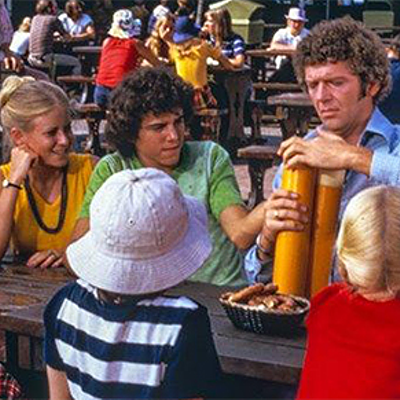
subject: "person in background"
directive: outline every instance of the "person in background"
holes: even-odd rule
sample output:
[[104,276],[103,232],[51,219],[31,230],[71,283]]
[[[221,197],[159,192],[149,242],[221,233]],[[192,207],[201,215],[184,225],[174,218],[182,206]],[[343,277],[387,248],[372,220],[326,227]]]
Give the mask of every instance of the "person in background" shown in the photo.
[[109,96],[111,92],[126,75],[136,69],[140,66],[139,58],[143,58],[153,65],[160,65],[160,62],[153,54],[140,40],[134,39],[137,35],[136,22],[131,11],[127,9],[123,9],[115,12],[113,18],[113,22],[109,32],[109,37],[105,39],[102,48],[98,71],[96,78],[96,85],[94,93],[94,102],[104,109],[107,105]]
[[194,4],[192,0],[177,0],[177,6],[178,6],[175,12],[175,16],[177,17],[188,16],[191,20],[195,21],[195,9]]
[[6,140],[11,142],[12,147],[10,161],[0,166],[0,260],[4,255],[10,243],[15,255],[20,256],[27,266],[44,268],[61,266],[63,262],[62,256],[65,248],[69,241],[96,159],[89,155],[79,155],[69,153],[73,138],[71,133],[68,98],[61,88],[49,82],[35,81],[31,78],[11,76],[4,81],[0,94],[1,122]]
[[398,317],[400,313],[400,249],[398,245],[400,234],[400,189],[395,187],[379,186],[359,192],[350,202],[344,214],[337,241],[337,249],[339,269],[344,282],[332,285],[322,290],[312,299],[310,311],[306,322],[308,334],[306,354],[297,399],[400,399],[400,388],[398,378],[400,374],[400,348],[398,344],[398,338],[400,334],[400,322]]
[[[290,169],[302,166],[332,170],[346,170],[339,214],[339,220],[352,197],[365,188],[384,184],[400,187],[400,127],[391,123],[380,111],[377,105],[390,89],[389,62],[380,38],[373,32],[349,17],[324,21],[314,26],[309,35],[300,42],[294,60],[294,64],[299,82],[306,88],[322,124],[304,138],[293,137],[281,143],[278,153],[283,159],[283,164]],[[307,209],[301,203],[297,195],[280,189],[282,170],[282,165],[273,182],[274,191],[267,201],[269,205],[263,230],[260,235],[257,246],[253,247],[246,257],[248,270],[252,281],[261,268],[259,260],[267,261],[273,251],[275,238],[278,232],[286,230],[303,230],[309,218]],[[340,279],[334,266],[331,277],[333,281]]]
[[64,66],[72,68],[72,74],[77,75],[81,75],[81,63],[77,58],[70,55],[58,53],[54,53],[54,34],[57,33],[67,41],[72,37],[65,31],[60,21],[56,16],[56,9],[52,0],[38,0],[36,7],[36,14],[33,18],[31,28],[30,37],[29,54],[28,61],[31,66],[38,68],[57,66]]
[[9,69],[20,73],[23,69],[23,63],[20,57],[14,53],[9,48],[12,40],[13,32],[13,28],[6,8],[4,2],[4,0],[0,0],[0,63],[3,63],[6,69]]
[[61,22],[63,26],[65,31],[71,36],[70,40],[73,42],[82,42],[96,39],[95,38],[95,34],[94,23],[91,17],[83,12],[84,8],[84,3],[80,0],[68,0],[65,5],[65,12],[58,17]]
[[233,69],[227,58],[223,55],[220,47],[214,47],[198,36],[200,30],[187,15],[182,17],[178,17],[175,23],[172,39],[173,41],[169,42],[171,59],[175,64],[176,71],[179,76],[188,83],[192,84],[195,90],[193,101],[193,105],[196,110],[200,110],[206,108],[217,108],[217,102],[212,93],[208,84],[207,69],[207,58],[210,57],[218,61],[222,66],[228,70]]
[[[174,16],[170,13],[163,17],[158,18],[150,35],[148,39],[146,40],[145,45],[160,61],[167,63],[169,62],[169,48],[168,41],[172,41],[172,35],[174,24]],[[169,37],[165,38],[162,37],[162,33],[166,31],[170,32]],[[146,66],[149,64],[145,59],[142,65]]]
[[205,34],[207,34],[212,45],[219,47],[221,47],[223,56],[227,57],[232,66],[236,68],[242,68],[245,62],[245,47],[246,47],[244,39],[239,35],[233,32],[231,17],[229,12],[225,7],[217,10],[210,10],[205,13],[205,21],[202,30]]
[[70,399],[193,399],[218,398],[221,390],[221,369],[212,336],[207,309],[185,296],[166,296],[162,292],[183,282],[200,268],[212,250],[207,228],[207,215],[204,205],[196,199],[182,194],[176,182],[164,172],[151,168],[143,168],[135,171],[125,170],[110,177],[92,198],[89,233],[67,248],[68,263],[79,279],[60,290],[50,302],[44,313],[45,332],[45,357],[51,400]]
[[112,0],[95,0],[91,10],[91,15],[93,19],[94,27],[96,34],[95,42],[97,45],[101,45],[106,37],[107,37],[107,33],[111,25],[112,21],[113,11],[113,7]]
[[382,100],[378,105],[378,107],[383,114],[394,124],[400,124],[400,33],[394,38],[392,39],[391,43],[387,49],[387,55],[389,59],[390,63],[390,69],[392,81],[392,87],[390,92],[387,97]]
[[167,17],[171,12],[169,8],[168,9],[168,4],[169,0],[160,0],[160,3],[155,7],[150,16],[148,26],[148,34],[150,35],[152,32],[158,20],[158,19]]
[[141,32],[139,38],[139,39],[143,40],[146,38],[148,30],[148,26],[150,15],[150,13],[147,8],[145,0],[134,0],[135,5],[130,9],[135,19],[140,19],[141,23]]
[[[288,14],[285,16],[287,21],[287,26],[278,30],[273,37],[270,45],[270,49],[285,50],[295,50],[302,39],[303,39],[309,34],[309,30],[305,28],[305,23],[309,20],[307,20],[305,11],[303,9],[294,7],[295,8],[290,8]],[[296,82],[296,77],[290,57],[282,56],[277,56],[275,60],[277,71],[268,80],[272,82]]]
[[250,212],[244,205],[228,153],[219,145],[211,141],[191,142],[183,140],[193,114],[192,100],[193,96],[193,88],[174,73],[163,68],[146,68],[137,70],[131,74],[114,90],[110,100],[106,133],[107,140],[117,151],[101,159],[94,172],[87,190],[79,221],[77,223],[73,240],[82,236],[89,229],[90,204],[95,193],[111,175],[124,169],[136,170],[145,167],[157,168],[167,173],[175,179],[184,193],[195,197],[206,205],[209,221],[209,229],[213,246],[213,252],[205,264],[191,279],[196,281],[235,286],[244,284],[242,273],[242,256],[240,249],[245,249],[252,244],[256,235],[262,228],[265,211],[263,203]]
[[19,27],[17,31],[14,32],[11,44],[10,45],[10,50],[14,53],[18,55],[23,58],[26,58],[28,54],[30,33],[31,19],[30,17],[25,17]]

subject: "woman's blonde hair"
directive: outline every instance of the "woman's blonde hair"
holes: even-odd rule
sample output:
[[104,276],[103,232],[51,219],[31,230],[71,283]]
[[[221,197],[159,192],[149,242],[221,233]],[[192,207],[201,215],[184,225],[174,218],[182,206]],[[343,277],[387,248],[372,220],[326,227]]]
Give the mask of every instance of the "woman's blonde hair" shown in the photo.
[[9,134],[13,126],[24,132],[30,132],[33,127],[32,123],[35,118],[49,112],[57,105],[69,113],[69,101],[67,96],[63,90],[55,84],[44,81],[36,81],[30,77],[9,76],[3,83],[2,89],[0,92],[0,117],[1,123],[6,134],[4,138],[4,147],[10,147]]
[[[161,59],[164,58],[168,58],[168,46],[161,36],[161,29],[164,25],[169,22],[173,22],[173,15],[170,13],[165,16],[158,18],[152,30],[150,35],[145,44],[157,58]],[[167,51],[163,51],[163,49],[167,49]]]
[[387,186],[379,186],[364,190],[355,196],[349,203],[344,214],[337,241],[337,250],[339,261],[339,266],[344,274],[347,281],[356,288],[368,293],[385,293],[395,295],[400,289],[400,188]]

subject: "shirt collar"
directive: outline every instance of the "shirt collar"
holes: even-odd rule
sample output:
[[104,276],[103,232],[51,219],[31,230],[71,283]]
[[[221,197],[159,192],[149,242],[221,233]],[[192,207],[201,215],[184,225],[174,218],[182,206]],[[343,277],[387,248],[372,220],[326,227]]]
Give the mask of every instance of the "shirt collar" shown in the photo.
[[394,132],[396,128],[381,112],[376,106],[361,138],[361,144],[366,134],[375,134],[379,135],[384,138],[389,145],[391,147],[394,140],[396,136]]

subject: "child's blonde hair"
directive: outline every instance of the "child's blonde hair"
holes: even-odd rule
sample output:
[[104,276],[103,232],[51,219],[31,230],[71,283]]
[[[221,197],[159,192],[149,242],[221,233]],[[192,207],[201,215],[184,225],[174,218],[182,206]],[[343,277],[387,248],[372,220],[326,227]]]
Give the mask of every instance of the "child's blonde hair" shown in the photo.
[[337,250],[339,261],[339,265],[347,281],[356,288],[365,293],[383,293],[395,295],[400,289],[400,188],[387,186],[379,186],[364,190],[356,195],[349,203],[344,214],[337,241]]

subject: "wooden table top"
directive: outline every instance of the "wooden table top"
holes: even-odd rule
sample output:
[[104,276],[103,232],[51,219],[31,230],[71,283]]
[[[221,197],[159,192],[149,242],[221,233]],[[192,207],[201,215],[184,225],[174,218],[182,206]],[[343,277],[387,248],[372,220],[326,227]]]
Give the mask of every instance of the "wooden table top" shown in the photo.
[[295,54],[296,50],[288,49],[273,49],[269,48],[265,49],[259,49],[247,50],[245,54],[251,57],[263,57],[284,56],[291,56]]
[[267,104],[276,106],[297,107],[308,107],[312,108],[313,106],[308,94],[303,92],[295,92],[297,93],[287,92],[289,93],[284,93],[277,95],[267,97]]
[[91,45],[93,46],[74,46],[72,49],[73,52],[79,54],[100,54],[101,52],[101,46],[97,46]]
[[[293,384],[298,383],[303,360],[305,344],[305,334],[302,330],[297,337],[281,337],[255,334],[239,330],[232,325],[218,301],[219,296],[228,289],[207,284],[197,283],[184,283],[167,292],[172,295],[187,295],[207,307],[209,311],[214,339],[224,372],[262,379]],[[30,270],[24,266],[17,267],[11,266],[5,266],[0,274],[0,298],[0,329],[26,336],[42,338],[44,334],[42,316],[45,305],[54,293],[64,284],[72,279],[64,269],[50,270]]]

